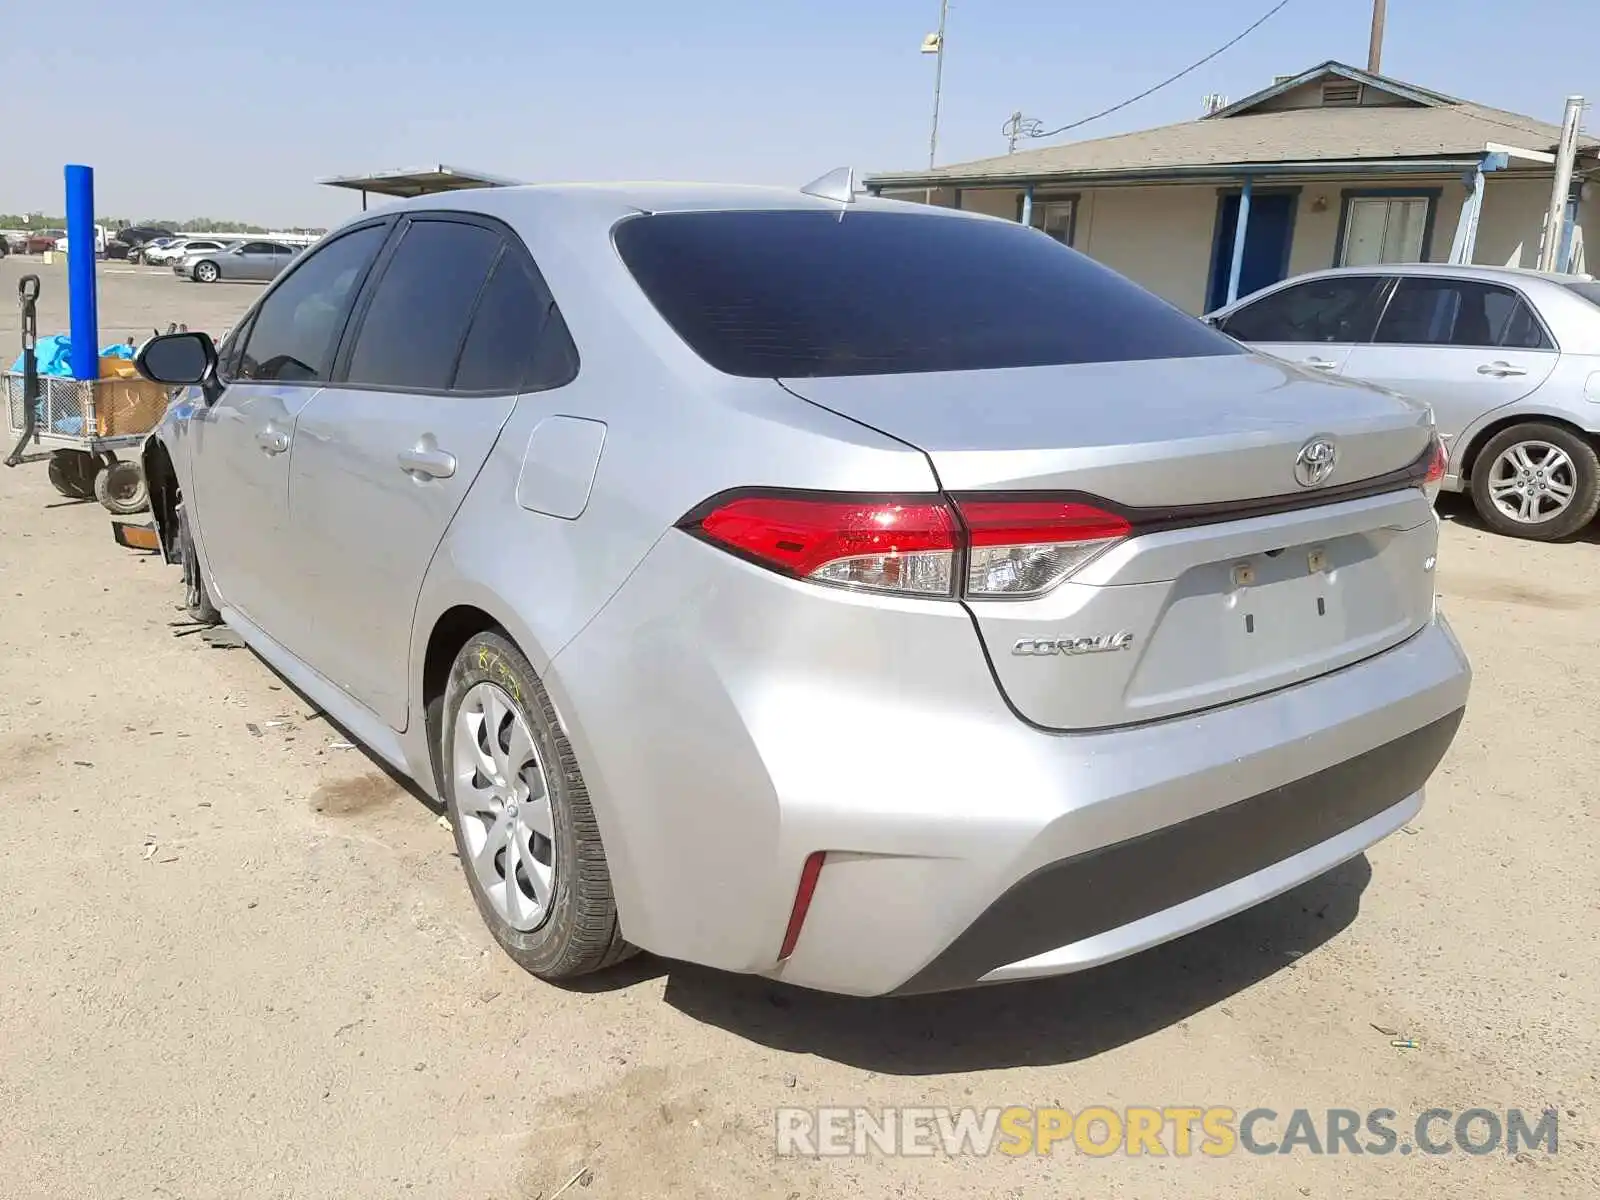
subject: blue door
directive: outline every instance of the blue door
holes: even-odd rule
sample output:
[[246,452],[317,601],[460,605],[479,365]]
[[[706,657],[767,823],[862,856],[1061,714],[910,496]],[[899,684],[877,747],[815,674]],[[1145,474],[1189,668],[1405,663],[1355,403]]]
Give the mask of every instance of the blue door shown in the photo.
[[[1286,277],[1292,236],[1296,193],[1253,193],[1249,210],[1238,294],[1241,298]],[[1228,302],[1228,288],[1241,196],[1233,193],[1219,198],[1220,211],[1214,248],[1207,311],[1213,310]]]

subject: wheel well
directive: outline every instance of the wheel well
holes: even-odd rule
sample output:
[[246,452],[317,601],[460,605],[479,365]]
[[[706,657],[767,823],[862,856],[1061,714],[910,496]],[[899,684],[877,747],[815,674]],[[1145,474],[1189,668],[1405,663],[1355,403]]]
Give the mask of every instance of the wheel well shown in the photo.
[[141,464],[149,491],[150,510],[164,549],[164,556],[169,563],[177,561],[177,532],[176,509],[181,493],[176,474],[165,446],[158,440],[144,455]]
[[424,658],[422,688],[423,711],[430,761],[433,767],[438,796],[444,797],[443,771],[437,751],[443,718],[443,701],[452,666],[462,647],[476,634],[492,631],[504,633],[502,626],[485,611],[469,605],[459,605],[449,609],[438,618],[430,635]]
[[1523,413],[1500,419],[1488,425],[1475,436],[1462,456],[1458,473],[1464,483],[1468,480],[1475,461],[1482,448],[1495,436],[1502,431],[1515,425],[1539,423],[1564,428],[1600,449],[1600,437],[1583,429],[1568,419],[1550,415]]

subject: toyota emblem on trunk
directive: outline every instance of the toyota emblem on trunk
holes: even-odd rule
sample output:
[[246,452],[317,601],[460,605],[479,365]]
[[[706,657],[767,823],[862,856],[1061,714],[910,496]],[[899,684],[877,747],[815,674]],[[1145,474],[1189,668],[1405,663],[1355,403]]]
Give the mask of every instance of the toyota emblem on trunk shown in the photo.
[[1337,447],[1330,436],[1320,435],[1309,440],[1300,448],[1294,464],[1294,477],[1302,487],[1313,487],[1324,483],[1334,471],[1337,461]]

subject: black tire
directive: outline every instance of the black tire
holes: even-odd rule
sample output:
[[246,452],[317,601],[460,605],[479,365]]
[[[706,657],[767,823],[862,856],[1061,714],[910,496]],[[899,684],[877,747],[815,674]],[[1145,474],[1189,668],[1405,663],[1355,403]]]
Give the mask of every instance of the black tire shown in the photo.
[[220,277],[220,270],[216,264],[206,260],[194,264],[190,271],[190,276],[193,281],[204,283],[215,283]]
[[142,469],[136,461],[121,460],[107,465],[97,475],[94,482],[94,496],[108,511],[118,515],[129,515],[146,510],[149,506],[149,491]]
[[198,624],[215,625],[221,622],[220,612],[209,599],[192,533],[182,500],[175,507],[175,519],[177,527],[177,553],[182,570],[185,593],[184,607],[190,619]]
[[63,450],[52,453],[47,466],[48,479],[59,494],[71,499],[86,500],[95,498],[97,477],[100,467],[99,461],[85,451]]
[[[1600,509],[1600,457],[1587,439],[1563,426],[1541,422],[1531,422],[1513,425],[1497,433],[1477,453],[1473,462],[1471,481],[1471,497],[1478,515],[1491,530],[1503,535],[1538,541],[1558,541],[1575,535],[1591,523]],[[1501,455],[1518,443],[1542,442],[1559,448],[1572,463],[1574,494],[1567,507],[1549,518],[1536,522],[1523,522],[1506,515],[1494,504],[1489,492],[1492,466]]]
[[[468,885],[486,925],[507,954],[527,971],[551,983],[572,979],[617,964],[636,952],[622,938],[606,857],[578,762],[542,684],[524,655],[502,633],[484,632],[471,638],[455,659],[445,691],[437,748],[449,818]],[[472,869],[452,768],[454,726],[468,690],[482,682],[494,683],[528,723],[539,756],[545,766],[555,835],[552,840],[555,881],[548,914],[539,926],[525,933],[512,928],[495,909]]]

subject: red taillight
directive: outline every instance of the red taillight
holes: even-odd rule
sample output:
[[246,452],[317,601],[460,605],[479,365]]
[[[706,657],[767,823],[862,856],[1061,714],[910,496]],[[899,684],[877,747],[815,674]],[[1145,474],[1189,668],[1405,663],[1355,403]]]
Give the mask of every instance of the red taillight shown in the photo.
[[711,502],[703,515],[691,516],[684,525],[710,542],[792,577],[859,589],[935,597],[956,596],[957,562],[965,560],[960,593],[973,598],[1021,598],[1046,592],[1131,531],[1128,519],[1082,502],[1038,498],[996,499],[979,496],[957,497],[954,510],[943,498],[840,497],[768,494],[739,496]]
[[778,959],[782,961],[788,959],[792,954],[798,941],[826,856],[825,852],[817,851],[809,855],[805,861]]
[[763,565],[796,577],[846,586],[929,595],[951,595],[954,552],[957,546],[957,527],[948,506],[939,500],[848,499],[789,496],[751,496],[720,503],[696,523],[702,535]]
[[1431,454],[1423,483],[1424,488],[1435,488],[1442,484],[1447,471],[1448,458],[1446,448],[1436,434],[1430,445]]

